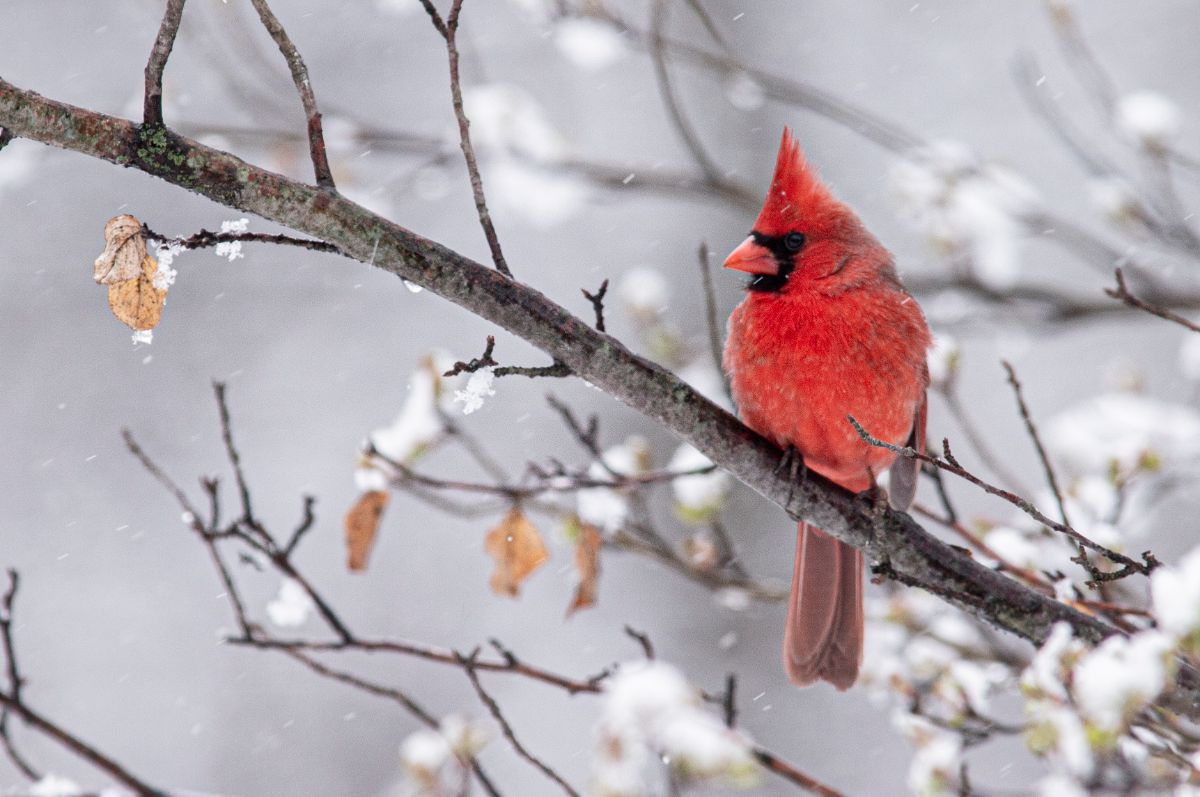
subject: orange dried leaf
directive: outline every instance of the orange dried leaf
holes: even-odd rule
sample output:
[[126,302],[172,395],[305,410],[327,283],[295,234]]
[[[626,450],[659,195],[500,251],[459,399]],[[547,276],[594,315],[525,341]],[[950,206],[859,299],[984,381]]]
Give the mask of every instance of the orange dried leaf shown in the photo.
[[136,278],[110,284],[108,297],[111,310],[116,318],[131,328],[138,331],[152,329],[159,323],[166,296],[166,290],[155,287],[154,280],[158,263],[147,254],[142,262],[142,271]]
[[362,493],[346,515],[344,521],[348,569],[352,571],[362,571],[366,569],[368,559],[376,538],[382,514],[389,500],[389,493],[385,491],[368,491]]
[[145,241],[142,235],[142,224],[136,217],[126,214],[113,217],[107,222],[104,229],[106,246],[103,252],[94,262],[94,278],[97,283],[112,284],[137,279],[143,271],[143,262],[148,255]]
[[526,578],[548,559],[548,552],[536,528],[517,507],[513,507],[495,528],[488,532],[485,542],[485,549],[495,562],[495,568],[490,579],[490,586],[494,592],[515,597]]
[[596,605],[598,591],[598,579],[600,571],[600,552],[602,545],[602,536],[596,527],[590,524],[583,524],[579,532],[575,550],[574,559],[579,579],[574,598],[567,611],[568,617],[581,609]]

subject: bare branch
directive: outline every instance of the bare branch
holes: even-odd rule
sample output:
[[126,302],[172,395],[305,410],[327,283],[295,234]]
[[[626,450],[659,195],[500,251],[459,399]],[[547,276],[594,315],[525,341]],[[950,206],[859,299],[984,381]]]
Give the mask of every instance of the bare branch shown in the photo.
[[31,728],[56,741],[74,754],[102,771],[141,797],[168,797],[167,793],[146,783],[97,749],[38,713],[25,702],[21,688],[23,681],[18,669],[12,632],[13,608],[19,581],[16,571],[9,570],[9,587],[0,602],[0,634],[9,682],[7,691],[0,691],[0,737],[10,757],[21,771],[30,778],[36,778],[38,773],[13,749],[6,721],[10,714],[19,717]]
[[1014,368],[1006,359],[1000,361],[1007,375],[1008,381],[1012,388],[1018,405],[1018,409],[1023,422],[1036,450],[1048,484],[1053,494],[1059,510],[1062,522],[1069,525],[1070,521],[1068,516],[1062,491],[1059,485],[1056,473],[1041,439],[1024,398],[1021,384],[1018,379]]
[[710,265],[710,252],[706,242],[701,242],[698,251],[698,260],[705,300],[705,313],[710,355],[716,372],[721,375],[724,390],[732,405],[733,399],[728,377],[724,374],[722,337],[715,290]]
[[[330,667],[296,649],[280,648],[291,658],[299,662],[318,675],[347,685],[371,695],[395,702],[425,725],[436,731],[440,726],[436,717],[401,690],[373,683],[351,673]],[[500,797],[498,790],[475,757],[471,756],[467,760],[467,764],[485,792],[493,797]]]
[[1114,563],[1122,566],[1122,570],[1115,573],[1103,573],[1088,570],[1094,581],[1111,581],[1136,573],[1147,575],[1159,564],[1149,552],[1143,554],[1144,562],[1139,562],[1094,542],[1067,524],[1054,521],[1042,513],[1029,501],[1011,492],[987,483],[961,466],[954,457],[947,440],[943,440],[944,460],[919,452],[912,448],[899,446],[883,441],[873,436],[852,417],[847,418],[864,441],[873,446],[884,448],[901,456],[918,459],[955,475],[1012,504],[1046,527],[1061,533],[1088,549],[1097,552]]
[[1112,298],[1120,301],[1127,305],[1141,310],[1177,324],[1195,332],[1200,332],[1200,326],[1172,311],[1141,299],[1129,292],[1121,268],[1115,269],[1116,288],[1106,288],[1105,293]]
[[460,53],[457,43],[457,33],[463,0],[452,0],[450,11],[444,22],[430,0],[421,0],[434,26],[445,40],[449,62],[450,84],[452,103],[458,127],[460,144],[467,167],[478,218],[486,239],[496,270],[508,277],[512,277],[512,273],[504,257],[486,200],[483,183],[469,131],[470,124],[464,108],[459,70]]
[[164,126],[162,103],[162,76],[176,38],[181,21],[185,0],[167,0],[163,18],[144,71],[145,84],[143,108],[143,124],[147,126]]
[[484,689],[478,675],[475,660],[479,652],[477,648],[470,656],[458,656],[460,662],[477,695],[500,727],[502,733],[517,754],[535,767],[556,784],[571,797],[579,797],[579,793],[556,771],[525,748],[516,737],[514,732],[495,699]]
[[669,118],[677,134],[708,181],[712,183],[723,183],[723,178],[715,163],[705,149],[692,125],[685,115],[672,85],[666,59],[663,34],[666,23],[669,0],[654,0],[648,51],[653,62],[657,84]]
[[294,84],[299,95],[307,118],[307,129],[310,154],[318,186],[329,191],[336,189],[328,161],[323,133],[321,118],[306,66],[298,50],[286,32],[282,24],[271,10],[266,0],[250,0],[263,24],[287,62]]
[[242,467],[239,453],[233,441],[230,414],[226,398],[226,385],[221,382],[213,381],[213,388],[218,406],[222,436],[227,455],[234,472],[242,509],[242,521],[251,527],[259,527],[252,510],[251,497]]

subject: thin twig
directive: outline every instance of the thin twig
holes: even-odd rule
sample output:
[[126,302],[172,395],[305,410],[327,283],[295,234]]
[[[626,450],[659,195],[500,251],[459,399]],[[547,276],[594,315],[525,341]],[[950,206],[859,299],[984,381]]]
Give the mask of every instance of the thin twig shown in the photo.
[[649,53],[654,66],[655,74],[662,100],[672,125],[699,168],[709,182],[718,183],[723,182],[723,176],[713,160],[706,151],[695,130],[685,115],[672,85],[666,59],[663,32],[666,23],[668,0],[654,0],[651,19],[651,28],[649,42]]
[[566,365],[558,361],[548,366],[501,366],[493,357],[495,342],[494,336],[488,335],[484,351],[479,357],[473,358],[469,361],[456,361],[452,368],[443,373],[443,377],[451,377],[465,373],[473,373],[484,368],[491,368],[494,376],[499,377],[518,375],[531,378],[542,377],[567,377],[572,373]]
[[9,586],[0,602],[0,643],[3,647],[9,684],[7,691],[0,691],[0,730],[5,748],[16,766],[31,779],[37,779],[37,772],[23,760],[11,745],[6,720],[10,713],[21,718],[28,726],[59,743],[77,756],[87,761],[142,797],[167,797],[166,792],[151,786],[130,772],[117,762],[35,711],[25,703],[22,691],[23,680],[18,668],[12,631],[14,602],[19,584],[18,573],[9,569]]
[[951,415],[962,431],[971,447],[984,465],[1006,485],[1019,492],[1027,492],[1022,482],[991,449],[980,430],[970,417],[959,396],[957,389],[957,381],[953,376],[940,392]]
[[316,251],[337,254],[343,254],[339,248],[332,244],[319,240],[299,238],[282,234],[275,234],[244,232],[213,232],[205,229],[186,237],[173,237],[160,234],[143,224],[143,234],[145,238],[179,246],[187,250],[213,247],[221,243],[242,242],[264,243],[293,246]]
[[153,46],[144,71],[145,85],[143,107],[143,124],[147,126],[164,126],[162,103],[162,76],[176,38],[181,21],[185,0],[167,0],[166,8]]
[[242,521],[249,526],[261,529],[253,513],[250,492],[241,464],[240,455],[233,441],[230,414],[226,398],[226,384],[215,381],[212,384],[218,407],[222,437],[228,458],[233,469],[242,509]]
[[517,754],[536,768],[561,788],[569,797],[579,797],[579,793],[556,771],[532,753],[519,741],[497,702],[482,686],[474,661],[480,650],[476,649],[470,656],[458,655],[459,661],[476,693],[500,727],[502,733]]
[[[351,673],[333,668],[297,650],[284,648],[284,653],[320,676],[352,687],[371,695],[395,702],[428,727],[434,730],[439,730],[439,723],[436,717],[401,690],[376,684]],[[499,791],[474,756],[469,756],[466,762],[485,792],[493,797],[500,797]]]
[[1200,332],[1200,326],[1194,323],[1172,311],[1141,299],[1129,292],[1121,269],[1117,268],[1115,272],[1116,288],[1106,288],[1105,293],[1112,298],[1120,301],[1127,305],[1180,325],[1194,332]]
[[710,252],[706,242],[701,242],[698,251],[698,263],[704,292],[706,321],[709,343],[709,352],[716,372],[721,375],[724,390],[732,405],[733,400],[729,378],[724,372],[722,338],[715,289],[710,266]]
[[769,771],[793,783],[806,791],[825,797],[844,797],[842,793],[824,784],[784,761],[762,747],[754,746],[752,752],[756,760]]
[[592,305],[595,318],[595,327],[600,332],[605,332],[604,303],[604,299],[609,286],[609,280],[605,278],[596,293],[591,293],[585,289],[581,289],[581,293]]
[[[19,575],[15,569],[8,569],[9,586],[0,602],[0,639],[6,664],[9,694],[17,701],[21,700],[21,692],[24,682],[18,668],[13,635],[14,602],[19,586]],[[17,748],[11,734],[11,727],[8,721],[11,715],[9,707],[5,706],[0,709],[0,741],[8,758],[20,772],[32,781],[39,781],[43,776]]]
[[1008,491],[987,483],[961,466],[951,452],[948,440],[943,440],[944,460],[917,451],[909,447],[898,446],[881,440],[873,436],[850,415],[848,420],[863,440],[873,446],[884,448],[901,456],[918,459],[955,475],[1012,504],[1045,526],[1067,536],[1089,549],[1122,566],[1122,570],[1112,573],[1091,573],[1094,581],[1112,581],[1137,573],[1147,575],[1160,564],[1149,552],[1143,553],[1143,563],[1096,543],[1066,524],[1052,520],[1041,512],[1029,501]]
[[731,729],[736,727],[737,716],[738,712],[737,707],[737,677],[735,673],[727,673],[725,687],[722,697],[722,706],[723,716],[726,727]]
[[299,95],[307,118],[307,129],[310,154],[318,187],[332,191],[337,190],[328,162],[321,119],[306,66],[298,50],[281,23],[271,10],[266,0],[250,0],[263,24],[287,62],[294,84]]
[[457,43],[457,33],[463,0],[453,0],[448,14],[444,22],[430,0],[421,0],[434,26],[445,40],[449,63],[450,85],[453,107],[458,127],[460,144],[467,167],[478,218],[488,244],[495,268],[504,275],[511,277],[512,273],[506,261],[487,205],[483,183],[469,131],[470,124],[465,112],[459,70],[460,53]]
[[634,640],[641,648],[646,659],[653,661],[656,657],[654,648],[648,634],[637,630],[629,625],[625,625],[624,630],[625,634]]
[[316,499],[313,495],[304,495],[303,500],[303,509],[301,522],[296,528],[283,550],[285,556],[291,556],[307,532],[313,528],[315,521],[315,515],[313,511]]
[[1020,415],[1037,453],[1048,484],[1052,492],[1060,512],[1061,519],[1064,524],[1070,524],[1063,493],[1058,482],[1057,475],[1039,435],[1036,425],[1033,420],[1023,394],[1022,386],[1018,379],[1014,368],[1006,359],[1001,362],[1014,393]]

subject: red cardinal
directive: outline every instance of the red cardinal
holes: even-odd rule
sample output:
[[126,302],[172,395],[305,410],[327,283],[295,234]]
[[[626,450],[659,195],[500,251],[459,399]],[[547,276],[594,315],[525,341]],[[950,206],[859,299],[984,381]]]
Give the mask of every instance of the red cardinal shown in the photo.
[[[889,499],[893,506],[906,509],[915,493],[918,463],[865,443],[846,418],[851,415],[873,436],[900,445],[924,446],[928,376],[925,353],[932,340],[921,310],[899,281],[891,256],[848,207],[833,197],[806,162],[789,130],[785,129],[770,190],[750,236],[728,256],[724,266],[751,274],[747,296],[731,315],[724,361],[741,416],[748,425],[783,448],[795,448],[807,467],[856,493],[872,487],[877,476],[891,466]],[[802,522],[799,527],[784,649],[784,666],[793,683],[804,686],[823,678],[842,691],[854,684],[861,664],[863,644],[863,565],[861,552]]]

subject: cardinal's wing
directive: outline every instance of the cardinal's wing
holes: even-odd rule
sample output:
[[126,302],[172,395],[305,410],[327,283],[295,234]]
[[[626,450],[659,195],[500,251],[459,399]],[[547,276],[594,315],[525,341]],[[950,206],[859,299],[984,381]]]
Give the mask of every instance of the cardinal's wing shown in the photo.
[[[915,458],[899,456],[889,470],[889,502],[895,509],[906,510],[912,502],[916,492],[921,462]],[[921,453],[925,452],[926,434],[927,399],[923,396],[915,414],[913,428],[906,445]]]

